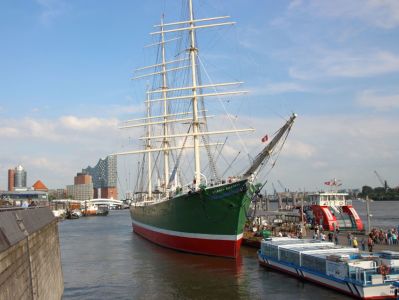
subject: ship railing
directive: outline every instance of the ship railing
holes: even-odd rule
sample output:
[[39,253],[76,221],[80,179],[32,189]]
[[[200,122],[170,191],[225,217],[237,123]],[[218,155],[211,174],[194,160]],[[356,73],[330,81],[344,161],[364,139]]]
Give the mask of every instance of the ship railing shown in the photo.
[[[378,269],[378,267],[370,268],[371,269],[366,269],[358,267],[351,267],[349,271],[348,281],[349,281],[355,284],[366,286],[373,285],[372,280],[372,276],[377,275],[381,275],[381,274]],[[390,274],[384,275],[381,276],[383,276],[382,281],[384,283],[393,282],[399,280],[399,273],[397,269],[391,269]]]

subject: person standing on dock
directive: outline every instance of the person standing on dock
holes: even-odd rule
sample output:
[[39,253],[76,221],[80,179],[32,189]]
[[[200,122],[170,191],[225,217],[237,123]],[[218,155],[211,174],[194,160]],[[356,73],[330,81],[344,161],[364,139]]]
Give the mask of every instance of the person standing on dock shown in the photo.
[[368,238],[368,248],[369,252],[373,252],[373,248],[374,242],[371,236],[371,233]]
[[338,235],[336,232],[334,235],[335,244],[338,245],[339,242]]
[[387,235],[387,239],[388,243],[386,244],[391,245],[393,244],[393,241],[391,229],[389,229]]
[[357,237],[354,237],[352,242],[353,246],[353,248],[358,248],[358,244]]
[[334,233],[330,232],[328,234],[328,240],[329,242],[333,242],[333,234]]
[[366,238],[362,237],[361,244],[362,251],[365,251],[366,250],[366,246],[365,243],[366,245],[365,239]]
[[351,233],[349,231],[347,235],[348,242],[348,246],[352,246],[352,242],[353,238]]

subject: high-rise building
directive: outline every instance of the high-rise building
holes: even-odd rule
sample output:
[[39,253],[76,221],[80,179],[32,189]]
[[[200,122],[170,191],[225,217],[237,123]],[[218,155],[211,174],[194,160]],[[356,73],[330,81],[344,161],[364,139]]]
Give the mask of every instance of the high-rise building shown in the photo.
[[8,191],[13,191],[17,189],[26,189],[27,185],[27,173],[25,169],[24,169],[22,165],[18,165],[16,168],[8,170]]
[[67,188],[67,196],[71,197],[75,200],[79,200],[81,201],[93,199],[93,193],[94,193],[92,180],[91,176],[83,173],[78,173],[76,177],[75,175],[74,181],[75,185],[68,185]]
[[23,167],[22,165],[18,165],[15,169],[14,180],[14,187],[17,188],[26,188],[27,186],[27,173]]
[[9,169],[8,172],[8,191],[14,191],[14,183],[15,169]]
[[92,176],[89,175],[85,173],[78,173],[74,178],[74,183],[75,185],[80,184],[88,184],[92,183]]
[[67,196],[71,196],[73,200],[77,200],[82,201],[93,199],[93,185],[91,182],[90,184],[86,184],[68,185],[67,188]]
[[118,195],[117,190],[117,158],[114,154],[105,158],[106,159],[100,159],[95,167],[88,167],[82,170],[82,173],[91,175],[93,180],[94,192],[94,198],[112,198],[117,199]]

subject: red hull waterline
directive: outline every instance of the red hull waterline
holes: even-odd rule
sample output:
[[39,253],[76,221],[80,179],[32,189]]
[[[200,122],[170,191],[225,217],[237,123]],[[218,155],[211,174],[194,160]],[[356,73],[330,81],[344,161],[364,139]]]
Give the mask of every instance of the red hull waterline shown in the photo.
[[238,256],[242,240],[242,234],[237,240],[225,240],[211,239],[187,237],[183,237],[154,231],[143,227],[136,224],[132,224],[134,232],[154,243],[165,247],[181,251],[199,254],[232,258],[236,258]]

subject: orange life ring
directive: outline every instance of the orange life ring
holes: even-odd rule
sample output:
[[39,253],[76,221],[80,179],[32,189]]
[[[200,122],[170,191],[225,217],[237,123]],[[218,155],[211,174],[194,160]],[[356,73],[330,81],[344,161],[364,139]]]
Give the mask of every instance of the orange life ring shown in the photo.
[[385,275],[384,276],[389,274],[390,272],[390,267],[386,265],[381,265],[379,268],[379,272],[381,275]]

